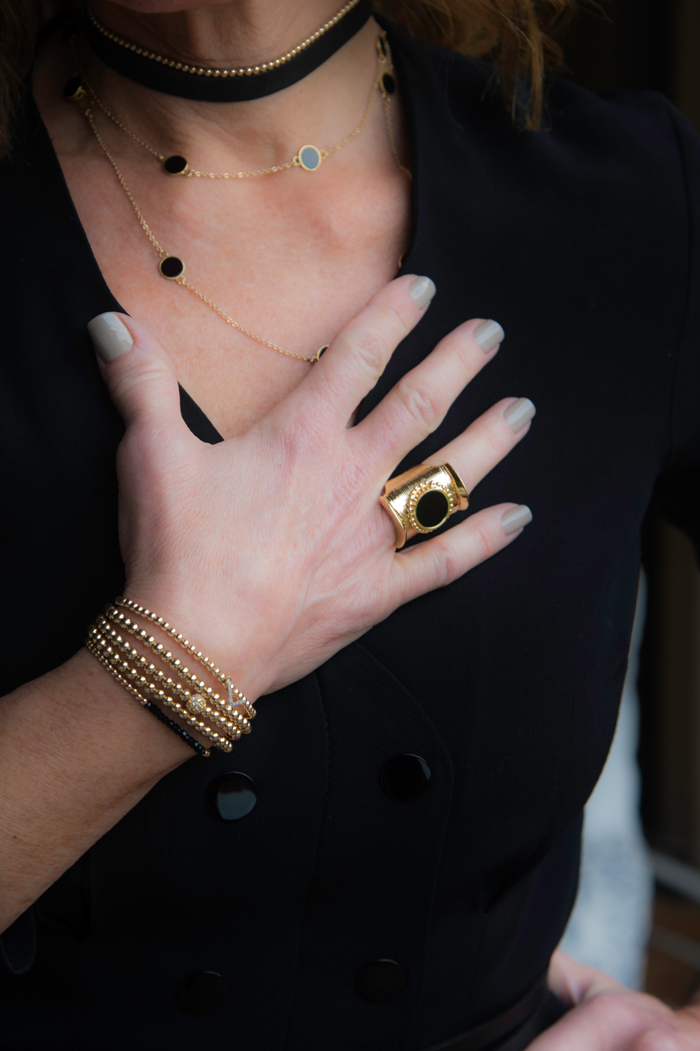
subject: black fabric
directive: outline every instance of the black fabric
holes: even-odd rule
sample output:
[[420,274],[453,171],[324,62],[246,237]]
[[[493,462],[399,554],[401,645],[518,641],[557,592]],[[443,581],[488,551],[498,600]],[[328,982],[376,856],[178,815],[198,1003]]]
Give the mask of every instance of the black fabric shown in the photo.
[[[697,544],[700,539],[700,295],[698,237],[700,174],[698,140],[680,115],[659,95],[618,93],[601,98],[564,82],[552,86],[550,131],[516,133],[479,64],[415,42],[392,31],[397,73],[408,107],[414,174],[413,233],[403,270],[433,277],[438,296],[361,407],[361,417],[449,330],[470,316],[495,317],[508,334],[500,353],[458,399],[443,424],[395,470],[426,460],[491,404],[506,396],[530,396],[539,410],[529,437],[474,491],[471,510],[509,499],[531,505],[535,521],[511,547],[449,587],[408,604],[302,681],[261,701],[255,732],[230,756],[190,761],[165,778],[36,903],[37,955],[28,974],[0,979],[0,1048],[184,1050],[201,1040],[202,1020],[178,1007],[177,992],[192,974],[220,974],[232,991],[226,1005],[206,1018],[207,1042],[254,1051],[419,1051],[465,1034],[516,1004],[542,975],[565,926],[576,892],[582,807],[600,773],[613,733],[625,671],[638,580],[640,523],[654,498]],[[13,155],[0,166],[1,282],[5,291],[0,381],[2,575],[11,602],[3,629],[2,692],[59,665],[77,650],[93,614],[123,586],[116,514],[115,453],[123,428],[100,379],[85,326],[90,317],[119,306],[100,276],[35,106],[27,97],[18,122]],[[222,823],[205,806],[210,782],[235,770],[255,782],[258,802],[245,819]],[[430,788],[413,802],[395,802],[381,789],[380,771],[398,755],[419,755],[431,770]],[[355,978],[368,961],[395,959],[409,976],[405,993],[384,1004],[369,1003],[356,994]],[[184,393],[184,418],[204,442],[219,436]]]
[[122,75],[148,88],[178,97],[205,102],[227,102],[248,101],[273,94],[302,80],[330,58],[362,28],[372,13],[371,0],[361,0],[343,18],[292,59],[280,66],[254,75],[228,77],[199,75],[175,69],[132,51],[107,37],[98,30],[83,7],[81,18],[81,27],[91,47],[103,62]]
[[528,993],[524,998],[501,1014],[456,1039],[433,1046],[426,1051],[495,1051],[497,1044],[500,1048],[506,1040],[512,1042],[516,1030],[521,1032],[526,1025],[531,1025],[533,1021],[540,1013],[544,1003],[548,998],[547,977],[545,974]]
[[33,964],[36,951],[36,926],[33,908],[26,911],[8,928],[4,931],[0,940],[0,971],[16,977],[27,973]]
[[[460,1038],[431,1047],[425,1051],[525,1051],[536,1037],[560,1019],[569,1010],[557,996],[546,988],[546,977],[521,1001],[502,1015],[481,1026]],[[506,1034],[492,1041],[489,1035],[491,1030],[496,1030]],[[517,1015],[521,1020],[514,1025],[509,1024],[510,1019]]]

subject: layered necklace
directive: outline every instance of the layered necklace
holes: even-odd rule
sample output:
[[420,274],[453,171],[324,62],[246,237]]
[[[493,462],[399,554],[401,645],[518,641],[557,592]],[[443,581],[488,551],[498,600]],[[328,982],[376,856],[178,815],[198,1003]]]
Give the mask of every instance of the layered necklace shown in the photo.
[[[307,143],[286,163],[248,171],[228,172],[203,171],[193,167],[179,154],[164,154],[148,143],[118,118],[99,97],[80,64],[73,36],[69,39],[78,73],[65,84],[64,95],[68,101],[78,103],[101,150],[109,162],[142,230],[158,256],[158,272],[164,278],[185,288],[239,333],[283,355],[312,364],[319,360],[328,345],[321,346],[312,357],[287,349],[255,333],[233,318],[185,278],[185,261],[162,246],[147,222],[96,124],[93,104],[115,126],[158,161],[161,172],[171,177],[178,177],[233,180],[274,174],[294,169],[314,173],[329,158],[361,133],[369,117],[375,96],[379,92],[383,105],[389,145],[397,167],[409,180],[412,174],[401,162],[396,145],[391,116],[391,97],[396,89],[390,47],[383,29],[376,38],[377,70],[363,113],[357,126],[340,141],[326,149]],[[88,41],[100,57],[120,73],[162,91],[171,83],[162,84],[162,70],[178,74],[177,90],[168,93],[190,98],[202,98],[202,83],[216,88],[207,100],[230,101],[229,85],[246,84],[246,99],[265,96],[278,88],[280,70],[284,72],[283,87],[300,80],[329,57],[327,38],[332,35],[332,54],[364,25],[371,12],[366,0],[351,0],[331,20],[285,55],[258,66],[226,70],[186,66],[144,50],[112,33],[98,21],[91,9],[86,6],[83,13],[83,30]],[[95,35],[112,46],[107,59],[94,42]],[[135,55],[146,67],[138,66],[139,76],[133,76],[132,62]],[[347,18],[354,13],[354,23]],[[325,51],[318,49],[322,41]]]

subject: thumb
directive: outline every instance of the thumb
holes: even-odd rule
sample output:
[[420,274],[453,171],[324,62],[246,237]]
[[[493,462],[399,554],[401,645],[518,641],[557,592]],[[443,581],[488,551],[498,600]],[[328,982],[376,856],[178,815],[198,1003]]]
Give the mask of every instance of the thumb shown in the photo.
[[172,363],[158,342],[144,328],[129,317],[108,311],[92,319],[87,326],[110,394],[127,427],[144,419],[163,425],[182,423],[178,384]]

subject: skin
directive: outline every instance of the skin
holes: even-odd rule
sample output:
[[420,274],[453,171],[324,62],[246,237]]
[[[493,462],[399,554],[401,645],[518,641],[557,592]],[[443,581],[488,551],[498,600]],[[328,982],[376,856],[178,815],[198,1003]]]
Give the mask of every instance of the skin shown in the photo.
[[[410,185],[394,164],[378,104],[362,134],[309,178],[299,171],[234,183],[165,179],[140,149],[101,120],[104,135],[159,240],[186,259],[189,279],[249,327],[284,346],[309,354],[326,342],[331,348],[314,369],[251,343],[156,273],[153,254],[80,113],[62,102],[59,90],[73,67],[65,51],[51,41],[37,60],[35,94],[84,227],[106,280],[132,318],[122,317],[134,339],[132,350],[100,369],[128,428],[118,454],[121,541],[129,595],[163,615],[189,636],[254,699],[302,677],[413,597],[449,583],[518,538],[505,536],[500,519],[513,503],[489,508],[407,551],[394,553],[393,528],[376,499],[399,460],[440,424],[455,397],[498,351],[485,354],[472,337],[478,318],[455,329],[357,428],[347,426],[359,401],[373,387],[397,344],[423,316],[409,294],[410,276],[390,281],[410,236]],[[160,779],[192,755],[185,745],[138,709],[85,649],[66,664],[4,698],[0,715],[0,931],[6,927]],[[331,146],[356,125],[374,76],[376,27],[371,24],[306,80],[266,100],[215,106],[168,98],[134,85],[82,55],[97,91],[125,122],[165,153],[180,152],[206,170],[245,170],[287,161],[305,141]],[[171,56],[203,64],[246,65],[283,53],[336,11],[335,0],[238,0],[202,6],[177,0],[133,0],[98,8],[114,31]],[[532,1045],[532,1051],[684,1051],[700,1046],[698,1008],[675,1012],[555,953],[549,983],[574,1009]],[[470,490],[529,432],[511,433],[502,415],[515,397],[505,397],[434,458],[455,464]],[[178,378],[228,440],[217,446],[202,445],[185,426],[179,412]],[[405,158],[399,99],[395,115],[398,147]],[[313,537],[296,527],[302,515],[315,521]],[[53,729],[47,740],[35,732],[47,724]],[[36,805],[50,793],[52,808]],[[265,477],[265,494],[253,483]]]

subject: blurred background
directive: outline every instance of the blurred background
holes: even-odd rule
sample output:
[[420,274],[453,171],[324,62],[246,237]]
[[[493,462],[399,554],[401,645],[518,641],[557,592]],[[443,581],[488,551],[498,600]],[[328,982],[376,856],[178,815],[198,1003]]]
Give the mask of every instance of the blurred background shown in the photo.
[[[700,573],[689,540],[653,513],[648,516],[643,533],[644,570],[630,668],[613,752],[586,813],[580,897],[562,946],[576,957],[608,971],[627,983],[643,988],[676,1007],[686,1002],[700,987]],[[672,100],[700,132],[700,0],[604,0],[581,11],[563,41],[569,77],[598,92],[622,88],[659,90]]]

